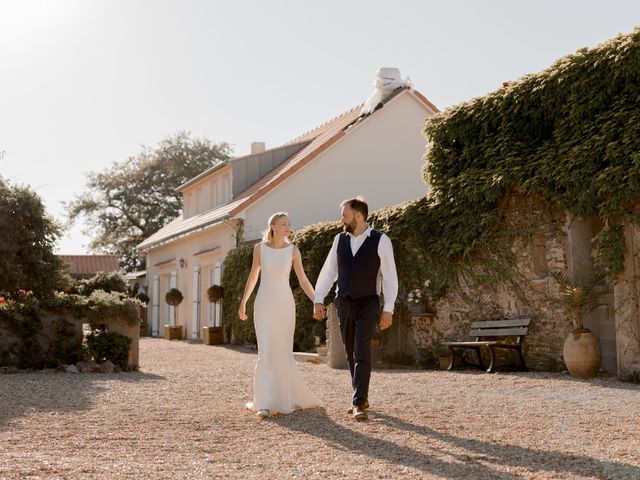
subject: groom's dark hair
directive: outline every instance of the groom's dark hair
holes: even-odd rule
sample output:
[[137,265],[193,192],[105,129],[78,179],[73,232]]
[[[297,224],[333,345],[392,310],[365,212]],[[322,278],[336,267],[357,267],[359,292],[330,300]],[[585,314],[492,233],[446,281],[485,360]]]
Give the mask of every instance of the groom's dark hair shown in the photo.
[[356,197],[351,199],[345,200],[340,204],[341,209],[346,206],[353,210],[362,214],[365,221],[367,221],[368,213],[368,206],[367,202],[365,198],[361,196]]

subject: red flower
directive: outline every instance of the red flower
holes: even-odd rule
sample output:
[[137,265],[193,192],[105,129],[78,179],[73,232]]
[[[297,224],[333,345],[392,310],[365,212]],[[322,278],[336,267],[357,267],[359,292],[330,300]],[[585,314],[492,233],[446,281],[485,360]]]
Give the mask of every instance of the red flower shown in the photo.
[[0,304],[5,302],[5,299],[2,297],[0,297]]

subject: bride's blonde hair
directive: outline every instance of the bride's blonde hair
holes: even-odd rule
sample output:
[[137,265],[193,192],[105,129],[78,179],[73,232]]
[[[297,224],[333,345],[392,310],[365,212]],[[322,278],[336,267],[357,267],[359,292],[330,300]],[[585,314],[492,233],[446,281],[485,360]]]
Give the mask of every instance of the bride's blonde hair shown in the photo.
[[288,212],[276,212],[269,217],[267,224],[267,229],[262,232],[262,240],[264,243],[268,243],[272,242],[274,236],[273,232],[272,227],[279,219],[284,217],[288,217]]

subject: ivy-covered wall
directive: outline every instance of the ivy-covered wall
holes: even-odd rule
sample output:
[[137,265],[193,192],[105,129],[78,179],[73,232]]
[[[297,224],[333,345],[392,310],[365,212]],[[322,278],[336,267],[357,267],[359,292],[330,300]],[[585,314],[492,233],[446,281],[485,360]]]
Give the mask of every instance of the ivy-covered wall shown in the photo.
[[598,261],[614,275],[622,271],[623,236],[616,224],[622,219],[636,218],[630,209],[640,194],[640,30],[617,37],[593,49],[584,49],[561,59],[542,72],[527,76],[490,94],[456,106],[426,122],[425,134],[431,143],[424,168],[424,177],[431,185],[441,209],[449,210],[452,225],[463,225],[467,233],[459,244],[461,252],[472,246],[471,237],[483,237],[496,223],[496,203],[509,188],[516,188],[524,194],[538,194],[561,205],[578,217],[598,217],[609,225],[599,236]]

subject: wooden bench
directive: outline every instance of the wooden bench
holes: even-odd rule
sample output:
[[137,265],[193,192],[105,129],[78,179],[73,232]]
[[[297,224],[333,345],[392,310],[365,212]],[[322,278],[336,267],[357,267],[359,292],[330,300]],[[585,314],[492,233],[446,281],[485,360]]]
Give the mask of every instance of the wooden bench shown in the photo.
[[[451,360],[447,369],[450,370],[453,368],[455,353],[456,349],[462,349],[475,350],[478,360],[478,367],[483,370],[485,369],[481,355],[481,347],[488,347],[490,350],[490,363],[487,372],[492,372],[495,364],[495,349],[508,349],[517,350],[519,355],[520,367],[522,371],[527,371],[522,352],[522,342],[528,331],[528,327],[530,322],[530,318],[518,318],[516,319],[509,319],[482,321],[472,323],[469,337],[475,337],[475,341],[465,341],[445,342],[451,353]],[[509,339],[515,337],[515,341],[506,341]]]

